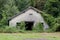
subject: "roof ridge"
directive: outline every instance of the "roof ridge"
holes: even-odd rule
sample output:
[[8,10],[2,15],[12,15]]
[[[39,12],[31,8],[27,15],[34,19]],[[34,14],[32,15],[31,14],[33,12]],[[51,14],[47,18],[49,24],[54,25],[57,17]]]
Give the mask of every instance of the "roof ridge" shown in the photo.
[[29,7],[21,12],[20,12],[7,20],[9,21],[19,15],[25,12],[30,9],[32,9],[38,12],[39,13],[43,13],[43,12],[31,6],[29,6]]

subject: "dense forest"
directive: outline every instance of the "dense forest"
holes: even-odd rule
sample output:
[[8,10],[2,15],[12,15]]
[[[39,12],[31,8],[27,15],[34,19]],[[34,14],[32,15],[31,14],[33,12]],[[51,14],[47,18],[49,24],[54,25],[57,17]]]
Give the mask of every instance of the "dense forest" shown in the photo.
[[56,31],[60,29],[60,0],[0,0],[0,28],[3,27],[8,26],[8,19],[13,16],[27,8],[27,7],[32,6],[42,11],[44,12],[42,14],[46,22],[49,24],[50,28],[48,28],[54,31]]

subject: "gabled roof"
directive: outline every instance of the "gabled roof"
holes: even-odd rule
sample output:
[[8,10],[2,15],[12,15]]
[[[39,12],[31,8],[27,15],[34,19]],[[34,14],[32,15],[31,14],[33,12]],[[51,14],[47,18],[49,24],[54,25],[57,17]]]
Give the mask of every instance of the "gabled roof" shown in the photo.
[[43,12],[31,6],[28,7],[28,8],[19,13],[12,17],[7,21],[9,21],[16,17],[25,12],[30,9],[32,9],[39,13],[43,13]]

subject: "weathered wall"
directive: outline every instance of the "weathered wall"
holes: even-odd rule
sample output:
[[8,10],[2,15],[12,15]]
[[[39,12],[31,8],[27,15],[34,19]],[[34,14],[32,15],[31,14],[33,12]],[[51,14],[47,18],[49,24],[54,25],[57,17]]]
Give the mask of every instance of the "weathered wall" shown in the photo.
[[[17,22],[26,21],[34,21],[34,25],[38,22],[44,23],[43,26],[44,24],[44,28],[47,28],[48,27],[48,26],[45,22],[43,18],[40,13],[38,13],[32,9],[29,9],[29,10],[22,14],[16,17],[9,21],[9,26],[16,26]],[[28,15],[31,14],[33,15]],[[47,26],[47,27],[46,27],[46,26]]]

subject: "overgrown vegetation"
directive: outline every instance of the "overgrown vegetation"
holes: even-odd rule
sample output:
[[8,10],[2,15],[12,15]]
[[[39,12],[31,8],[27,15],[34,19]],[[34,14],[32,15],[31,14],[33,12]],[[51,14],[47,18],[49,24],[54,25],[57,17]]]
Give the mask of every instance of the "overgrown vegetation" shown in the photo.
[[38,23],[33,27],[33,31],[38,32],[43,32],[44,30],[43,24],[42,23]]
[[20,31],[15,27],[5,26],[4,25],[4,29],[3,27],[1,28],[0,29],[0,33],[16,33]]
[[[0,30],[5,29],[5,27],[9,24],[7,23],[9,18],[13,16],[27,8],[27,7],[32,6],[40,10],[43,10],[44,12],[42,14],[45,19],[45,20],[49,25],[50,26],[49,29],[50,31],[54,31],[55,33],[56,29],[57,31],[60,26],[60,0],[0,0]],[[25,26],[21,23],[20,27],[21,25],[21,30],[23,28],[24,30],[23,26]],[[11,28],[9,28],[7,27],[7,30]],[[40,24],[37,25],[42,26]],[[39,28],[40,27],[36,28],[39,29]],[[13,29],[12,27],[11,30]],[[41,27],[41,29],[42,29],[42,28]],[[14,28],[14,30],[15,30],[15,29]],[[3,32],[3,31],[2,30],[2,32]],[[7,32],[8,32],[9,31],[7,31]]]
[[[27,32],[28,31],[29,33],[28,29],[27,31],[26,31],[25,22],[22,22],[20,23],[15,27],[10,26],[12,27],[9,26],[5,26],[0,28],[0,32],[7,33],[20,33],[18,32],[22,33]],[[31,31],[30,32],[44,32],[44,30],[43,27],[44,29],[43,24],[39,23],[38,23],[34,26],[33,26]]]

